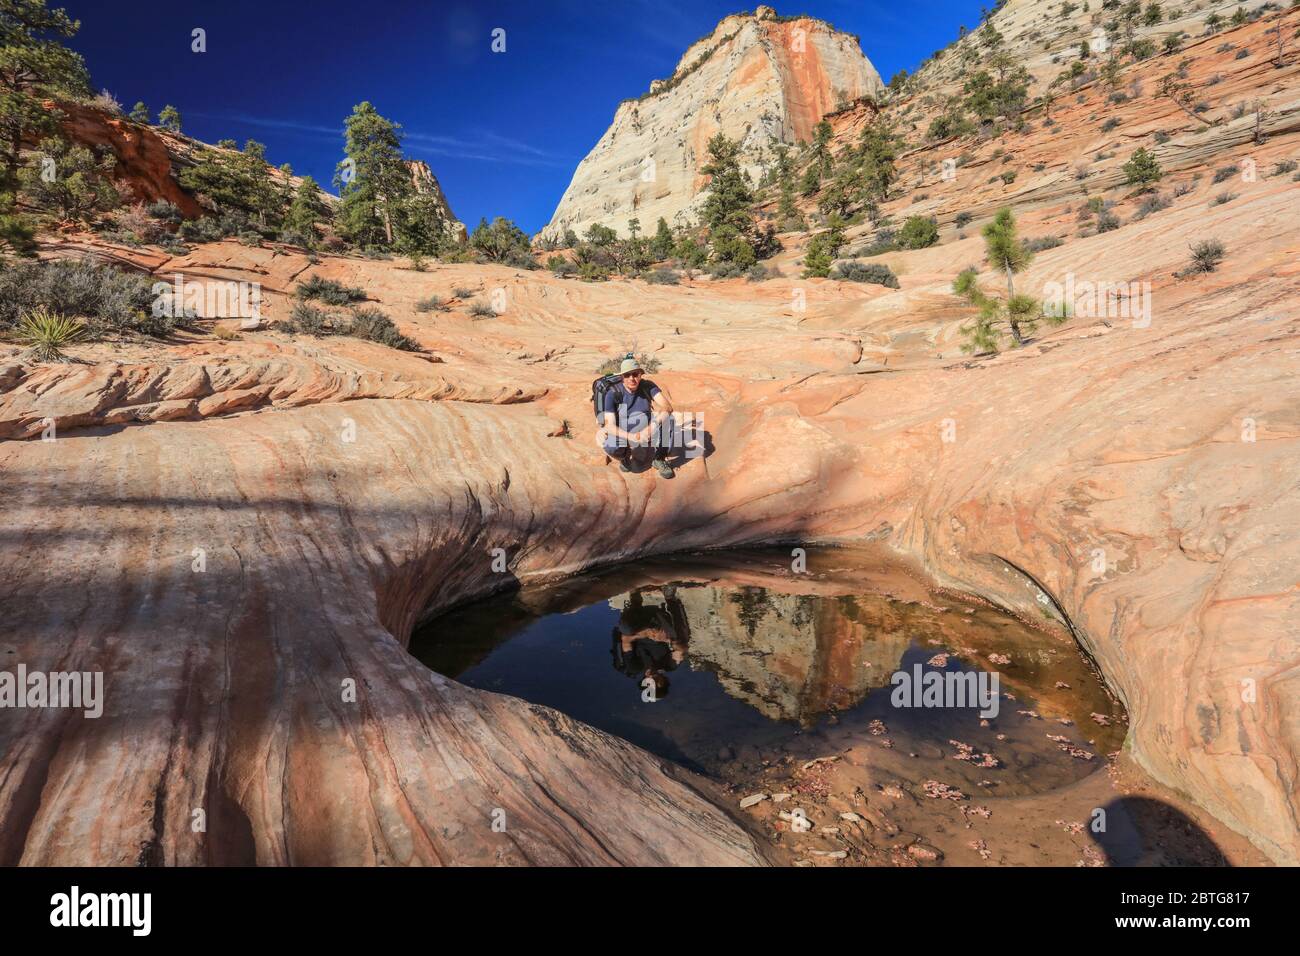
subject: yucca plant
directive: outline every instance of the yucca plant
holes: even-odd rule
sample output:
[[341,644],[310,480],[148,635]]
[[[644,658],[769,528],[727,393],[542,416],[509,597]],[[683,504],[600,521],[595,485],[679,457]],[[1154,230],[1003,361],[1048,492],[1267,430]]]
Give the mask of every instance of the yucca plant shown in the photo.
[[30,347],[32,359],[43,362],[58,362],[66,360],[63,351],[64,347],[83,338],[86,331],[84,323],[51,311],[44,307],[38,307],[25,313],[16,327],[16,336],[19,342]]

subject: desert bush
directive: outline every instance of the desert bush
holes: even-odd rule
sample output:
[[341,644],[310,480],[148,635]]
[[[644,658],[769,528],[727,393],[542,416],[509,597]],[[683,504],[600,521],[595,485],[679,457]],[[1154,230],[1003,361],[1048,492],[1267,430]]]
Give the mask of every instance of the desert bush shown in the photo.
[[757,282],[766,280],[769,276],[767,268],[760,263],[755,263],[746,271],[745,276],[748,281]]
[[1210,205],[1215,206],[1225,204],[1237,198],[1238,194],[1226,191],[1217,195],[1211,200]]
[[1101,133],[1107,133],[1119,127],[1120,125],[1120,119],[1112,117],[1104,122],[1101,127]]
[[1028,252],[1033,253],[1058,247],[1064,244],[1063,240],[1056,236],[1050,235],[1025,240],[1024,245]]
[[163,199],[149,204],[145,207],[145,213],[153,219],[170,224],[178,224],[184,219],[179,207],[167,200]]
[[654,284],[675,285],[679,284],[680,278],[679,273],[671,269],[665,268],[659,268],[646,273],[644,278],[647,283]]
[[1098,216],[1096,229],[1098,233],[1104,233],[1118,229],[1121,225],[1120,219],[1114,214],[1110,212],[1104,212]]
[[484,217],[469,237],[469,247],[486,260],[531,270],[537,268],[527,235],[511,221],[503,217],[496,217],[490,225]]
[[1197,243],[1191,247],[1192,260],[1188,267],[1184,270],[1183,274],[1213,273],[1225,256],[1226,252],[1222,243],[1216,239],[1208,239]]
[[453,297],[460,299],[467,299],[472,297],[477,294],[477,290],[467,287],[458,286],[453,288]]
[[432,295],[423,299],[417,300],[414,307],[416,312],[421,313],[427,313],[437,311],[446,311],[447,305],[445,301],[441,296],[436,295]]
[[304,302],[300,302],[295,304],[291,311],[289,323],[290,331],[297,331],[317,337],[338,334],[339,326],[333,314],[317,306]]
[[317,276],[313,276],[298,284],[294,293],[299,299],[306,300],[317,299],[329,305],[346,305],[353,302],[362,301],[366,298],[366,290],[356,287],[347,287],[336,281]]
[[395,325],[387,315],[377,308],[370,306],[363,306],[354,310],[345,334],[392,348],[405,351],[419,351],[418,343],[399,332]]
[[497,313],[490,304],[481,300],[475,300],[467,306],[468,313],[473,317],[477,318],[496,317]]
[[[596,370],[596,374],[603,376],[617,373],[624,358],[629,357],[634,353],[630,350],[613,358],[606,359]],[[659,360],[643,352],[636,356],[637,362],[647,374],[653,374],[659,370],[661,364]]]
[[1239,173],[1239,168],[1236,164],[1232,164],[1216,169],[1212,182],[1214,184],[1218,184],[1231,178]]
[[1276,164],[1270,176],[1277,176],[1296,171],[1297,167],[1297,162],[1293,160],[1285,160]]
[[1167,208],[1172,204],[1172,200],[1159,193],[1155,193],[1146,198],[1135,213],[1133,217],[1135,221],[1144,219],[1151,214]]
[[111,332],[165,335],[175,326],[175,320],[151,315],[154,298],[151,277],[86,260],[63,259],[40,262],[19,262],[0,270],[0,330],[13,328],[25,314],[39,309],[85,320],[87,337],[97,338]]
[[855,260],[850,260],[836,266],[830,277],[837,280],[872,283],[895,289],[900,287],[897,277],[889,267],[882,263],[860,263]]
[[86,327],[81,322],[50,311],[42,306],[24,314],[16,326],[15,337],[18,342],[29,347],[31,359],[40,362],[59,362],[65,360],[63,348],[85,337]]
[[968,224],[973,220],[973,215],[964,211],[957,214],[954,221],[957,228],[961,228]]

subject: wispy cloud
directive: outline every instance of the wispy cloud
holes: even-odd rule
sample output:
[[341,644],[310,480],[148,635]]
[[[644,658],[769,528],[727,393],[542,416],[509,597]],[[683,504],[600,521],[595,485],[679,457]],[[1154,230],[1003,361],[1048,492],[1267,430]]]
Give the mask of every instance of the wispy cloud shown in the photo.
[[[467,136],[439,135],[403,128],[404,147],[410,152],[495,163],[572,168],[579,160],[548,152],[529,144],[488,131],[477,131]],[[341,143],[344,131],[341,125],[333,127],[278,118],[257,116],[235,112],[219,114],[193,113],[197,117],[219,121],[335,139]]]

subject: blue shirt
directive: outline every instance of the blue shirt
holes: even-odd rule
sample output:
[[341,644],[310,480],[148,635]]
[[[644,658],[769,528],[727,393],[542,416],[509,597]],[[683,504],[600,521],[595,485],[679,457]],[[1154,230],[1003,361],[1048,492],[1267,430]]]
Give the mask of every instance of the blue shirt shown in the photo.
[[[651,420],[651,399],[662,391],[653,382],[643,379],[636,393],[630,393],[621,381],[605,393],[602,411],[615,414],[615,426],[629,432],[635,432],[645,427]],[[620,413],[620,407],[627,409],[624,413]]]

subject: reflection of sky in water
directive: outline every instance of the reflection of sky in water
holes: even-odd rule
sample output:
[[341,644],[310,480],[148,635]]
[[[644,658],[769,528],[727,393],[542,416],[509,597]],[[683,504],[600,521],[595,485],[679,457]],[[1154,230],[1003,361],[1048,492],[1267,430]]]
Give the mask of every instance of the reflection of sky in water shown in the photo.
[[[781,590],[726,582],[727,574],[705,574],[697,557],[674,569],[672,561],[656,561],[657,582],[630,592],[614,593],[631,578],[626,568],[478,603],[437,619],[412,638],[412,650],[426,665],[466,684],[544,704],[695,769],[709,770],[740,747],[767,753],[828,724],[867,731],[874,719],[882,721],[897,747],[932,755],[952,752],[951,738],[998,755],[1002,775],[1013,789],[1039,789],[1021,776],[1050,763],[1054,786],[1094,770],[1122,738],[1122,727],[1105,730],[1087,722],[1090,711],[1112,712],[1112,707],[1076,649],[986,608],[945,599],[942,609],[926,603],[894,601],[879,594],[798,594],[788,579]],[[981,728],[978,707],[898,709],[891,704],[890,677],[897,669],[994,670],[989,654],[1004,654],[1015,662],[1002,670],[1002,689],[1017,700],[1001,700],[999,717]],[[1102,732],[1110,736],[1092,763],[1073,760],[1047,736],[1058,732],[1079,743]],[[667,677],[667,693],[653,703],[642,700],[646,667]],[[1046,720],[1020,714],[1018,710],[1036,711]],[[1055,687],[1057,680],[1071,685],[1068,693]]]

